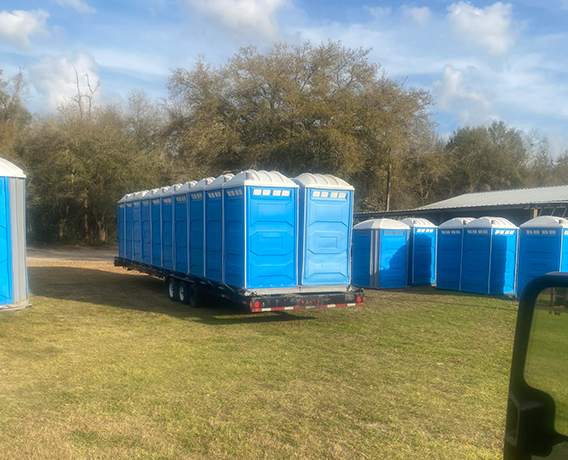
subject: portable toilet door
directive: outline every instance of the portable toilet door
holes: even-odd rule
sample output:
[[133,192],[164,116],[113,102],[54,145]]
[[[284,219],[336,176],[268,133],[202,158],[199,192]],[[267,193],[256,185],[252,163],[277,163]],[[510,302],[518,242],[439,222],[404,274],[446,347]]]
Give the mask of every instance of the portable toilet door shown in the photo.
[[175,217],[174,234],[175,256],[175,271],[186,274],[189,274],[189,233],[188,229],[189,215],[189,204],[188,195],[189,189],[198,182],[193,181],[184,183],[174,194]]
[[484,294],[514,294],[516,286],[516,275],[518,232],[518,228],[507,219],[494,217],[484,217],[473,220],[464,226],[461,290],[465,292]]
[[133,215],[133,205],[134,193],[126,194],[125,201],[125,258],[128,260],[133,260]]
[[360,223],[354,226],[353,231],[353,285],[370,288],[398,288],[407,286],[408,259],[407,254],[408,241],[410,228],[402,222],[390,219],[372,219]]
[[204,216],[205,212],[204,201],[204,188],[216,179],[212,177],[207,177],[196,183],[191,189],[189,195],[189,234],[190,238],[189,247],[189,251],[190,273],[193,275],[203,277],[205,276],[205,221]]
[[150,192],[147,191],[141,191],[135,193],[132,200],[133,214],[133,260],[139,262],[143,262],[142,255],[143,244],[142,239],[142,215],[141,211],[143,198]]
[[163,187],[161,188],[151,190],[150,197],[151,223],[151,266],[162,268],[162,228],[161,205],[161,196],[169,187]]
[[401,221],[410,227],[410,233],[408,251],[409,258],[408,273],[408,284],[413,285],[431,285],[435,283],[436,279],[436,243],[437,237],[436,226],[428,220],[423,218],[408,218]]
[[225,283],[232,286],[252,289],[297,288],[298,272],[297,260],[298,244],[298,185],[277,171],[262,171],[247,170],[238,174],[223,186],[225,205],[224,221],[225,231]]
[[174,213],[173,196],[175,191],[183,185],[181,184],[175,184],[164,191],[161,197],[162,227],[162,268],[169,270],[174,270],[174,260],[175,254],[173,241],[174,237],[173,233]]
[[466,224],[474,220],[473,218],[465,217],[457,217],[449,220],[439,225],[437,231],[436,287],[440,289],[457,291],[461,291],[461,276],[462,264],[463,242],[463,229]]
[[223,195],[222,190],[224,184],[235,176],[232,174],[224,174],[219,176],[204,188],[205,200],[205,277],[209,280],[220,282],[224,282],[224,228],[223,205]]
[[521,225],[519,231],[519,244],[517,294],[519,297],[527,283],[537,277],[553,271],[568,271],[568,219],[551,216],[541,216],[530,220]]
[[141,238],[141,259],[142,263],[149,265],[151,264],[151,212],[150,199],[151,191],[144,191],[141,196],[140,203]]
[[26,255],[25,191],[25,175],[21,169],[4,159],[0,157],[0,311],[15,310],[24,308],[30,305],[28,294],[28,283]]
[[299,186],[299,284],[308,286],[321,285],[349,285],[351,277],[351,240],[353,221],[353,198],[354,188],[342,179],[329,175],[304,173],[293,179]]
[[118,242],[118,257],[124,259],[126,255],[126,246],[125,248],[126,235],[125,214],[127,195],[125,195],[117,202],[117,220]]

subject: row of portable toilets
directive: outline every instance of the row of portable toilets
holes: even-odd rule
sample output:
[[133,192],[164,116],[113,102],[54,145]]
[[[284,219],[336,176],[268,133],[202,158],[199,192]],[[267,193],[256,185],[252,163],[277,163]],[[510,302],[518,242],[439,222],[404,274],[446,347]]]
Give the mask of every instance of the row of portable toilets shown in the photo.
[[348,286],[351,280],[350,254],[351,250],[353,206],[353,187],[344,181],[331,175],[303,174],[291,180],[278,172],[246,170],[236,175],[229,174],[126,195],[118,202],[119,257],[177,273],[191,275],[239,288],[254,289],[293,288],[299,286]]
[[390,288],[421,284],[434,284],[440,289],[495,295],[506,294],[520,294],[530,280],[545,273],[556,271],[568,271],[568,219],[551,216],[540,216],[517,227],[506,219],[497,217],[467,218],[454,218],[443,223],[437,227],[425,219],[407,219],[400,221],[385,219],[369,220],[355,225],[353,241],[353,284],[364,287],[377,288]]
[[433,283],[440,289],[486,294],[518,294],[532,278],[549,271],[568,271],[568,245],[564,244],[568,234],[568,220],[551,216],[537,217],[517,227],[502,217],[452,218],[437,227],[425,219],[415,218],[402,220],[372,219],[353,226],[353,187],[335,176],[305,173],[291,180],[278,172],[248,170],[235,175],[229,174],[126,195],[119,202],[119,257],[177,273],[197,276],[239,288],[291,288],[299,286],[355,286],[373,288],[392,288]]

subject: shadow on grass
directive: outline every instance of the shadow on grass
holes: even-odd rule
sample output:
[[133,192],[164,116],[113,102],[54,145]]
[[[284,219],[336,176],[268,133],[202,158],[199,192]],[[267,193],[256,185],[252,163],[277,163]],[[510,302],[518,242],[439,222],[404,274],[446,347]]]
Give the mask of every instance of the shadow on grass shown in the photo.
[[80,302],[111,307],[163,314],[182,319],[194,319],[209,325],[221,325],[309,320],[315,317],[293,315],[283,312],[264,314],[254,314],[222,299],[212,299],[210,306],[198,309],[193,309],[186,305],[168,300],[164,281],[142,274],[121,273],[78,267],[44,266],[42,267],[28,267],[31,294],[53,299]]

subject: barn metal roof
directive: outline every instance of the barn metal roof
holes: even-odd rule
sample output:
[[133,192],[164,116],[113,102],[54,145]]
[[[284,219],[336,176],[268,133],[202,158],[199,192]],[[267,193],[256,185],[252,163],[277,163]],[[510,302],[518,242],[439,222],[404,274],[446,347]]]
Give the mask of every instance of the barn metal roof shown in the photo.
[[531,188],[497,191],[471,193],[465,194],[438,202],[429,204],[418,208],[420,210],[432,210],[475,207],[498,206],[505,206],[526,205],[548,203],[564,203],[568,204],[568,185],[562,186]]

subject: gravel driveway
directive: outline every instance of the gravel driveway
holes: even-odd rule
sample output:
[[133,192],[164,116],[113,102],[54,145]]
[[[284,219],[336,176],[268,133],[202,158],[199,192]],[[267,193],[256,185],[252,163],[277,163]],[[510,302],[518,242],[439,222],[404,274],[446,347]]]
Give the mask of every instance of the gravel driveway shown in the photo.
[[113,247],[108,248],[90,248],[48,247],[28,247],[27,252],[28,259],[66,260],[75,261],[87,261],[108,262],[112,262],[118,253],[118,249]]

